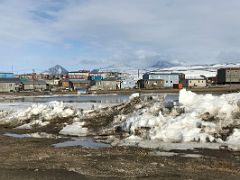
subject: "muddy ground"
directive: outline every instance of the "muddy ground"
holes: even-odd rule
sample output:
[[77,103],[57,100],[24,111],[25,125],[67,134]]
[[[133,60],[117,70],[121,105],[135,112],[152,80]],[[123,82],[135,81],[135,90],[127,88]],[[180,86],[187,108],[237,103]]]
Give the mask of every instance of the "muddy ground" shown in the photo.
[[215,150],[201,149],[193,151],[171,151],[184,154],[188,153],[192,154],[197,153],[202,155],[202,157],[194,158],[178,156],[155,156],[151,150],[131,147],[112,147],[108,148],[92,149],[80,147],[54,148],[52,144],[64,141],[61,139],[12,138],[2,135],[10,130],[0,127],[0,179],[6,179],[21,180],[29,179],[33,180],[52,179],[128,179],[136,178],[143,179],[240,179],[240,152],[234,152],[227,150]]

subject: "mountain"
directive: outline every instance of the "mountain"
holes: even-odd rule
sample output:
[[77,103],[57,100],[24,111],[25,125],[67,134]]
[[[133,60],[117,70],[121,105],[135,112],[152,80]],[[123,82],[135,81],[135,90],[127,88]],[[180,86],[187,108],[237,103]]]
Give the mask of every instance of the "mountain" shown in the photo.
[[150,68],[168,68],[172,67],[181,66],[186,63],[173,62],[173,61],[160,60],[155,62],[154,61],[153,65],[150,66]]
[[62,75],[68,73],[68,71],[66,69],[59,65],[56,65],[56,66],[49,68],[47,71],[43,72],[51,75]]

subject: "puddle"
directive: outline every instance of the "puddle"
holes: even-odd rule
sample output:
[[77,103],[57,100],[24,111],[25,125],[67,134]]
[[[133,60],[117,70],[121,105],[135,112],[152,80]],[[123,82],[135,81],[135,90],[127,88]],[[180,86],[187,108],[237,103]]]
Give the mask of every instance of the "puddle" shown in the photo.
[[51,145],[57,148],[63,147],[67,147],[80,146],[87,148],[100,148],[111,147],[111,145],[102,143],[96,142],[91,138],[72,138],[71,140],[60,143],[55,144]]

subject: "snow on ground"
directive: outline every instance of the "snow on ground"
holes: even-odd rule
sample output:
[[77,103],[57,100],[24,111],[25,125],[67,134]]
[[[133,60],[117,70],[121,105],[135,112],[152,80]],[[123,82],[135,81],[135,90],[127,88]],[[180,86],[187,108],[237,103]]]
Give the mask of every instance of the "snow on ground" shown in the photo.
[[[163,100],[157,96],[150,98],[146,97],[139,101],[132,107],[126,106],[126,108],[134,108],[134,112],[130,110],[128,114],[114,114],[114,120],[110,123],[108,127],[102,127],[102,129],[111,127],[114,132],[115,127],[120,127],[125,138],[121,140],[116,137],[112,138],[112,145],[135,145],[145,147],[159,148],[161,143],[188,144],[194,143],[199,144],[210,145],[214,147],[223,144],[235,146],[231,149],[240,150],[240,129],[238,128],[240,124],[240,93],[227,94],[216,96],[211,94],[199,95],[183,89],[179,95],[179,105],[170,108],[165,105]],[[77,106],[56,101],[42,104],[33,104],[27,108],[14,111],[14,110],[7,112],[4,110],[0,111],[0,124],[4,124],[8,123],[15,124],[20,128],[26,129],[30,129],[37,126],[45,126],[51,123],[55,123],[62,119],[71,121],[65,121],[64,126],[59,133],[64,135],[83,136],[87,136],[89,131],[84,125],[83,117],[88,116],[92,118],[99,118],[88,112],[95,112],[92,110],[83,110]],[[106,110],[103,109],[99,112],[108,117],[110,116],[106,112],[111,113],[111,107]],[[135,98],[140,98],[138,94],[133,94],[128,100],[133,102]],[[233,132],[229,131],[224,139],[223,133],[226,129],[230,129],[234,128]]]
[[239,120],[240,114],[239,107],[240,93],[222,95],[220,96],[214,96],[210,94],[202,95],[198,95],[189,91],[182,90],[179,97],[179,101],[182,106],[181,108],[184,109],[185,113],[179,114],[165,114],[160,110],[162,105],[158,102],[153,103],[150,107],[144,108],[131,114],[117,117],[122,120],[121,126],[124,131],[129,132],[129,137],[120,142],[124,144],[141,144],[141,142],[152,141],[176,143],[198,142],[203,143],[217,143],[240,144],[240,129],[235,129],[233,134],[228,137],[227,141],[223,140],[220,135],[223,128],[229,127],[240,124]]
[[162,68],[157,70],[160,71],[167,71],[171,72],[184,73],[187,79],[188,78],[196,78],[202,76],[202,75],[208,77],[215,77],[217,74],[217,69],[221,68],[232,67],[240,67],[240,64],[236,63],[238,64],[220,64],[204,65],[200,65],[182,66],[173,67],[167,68]]

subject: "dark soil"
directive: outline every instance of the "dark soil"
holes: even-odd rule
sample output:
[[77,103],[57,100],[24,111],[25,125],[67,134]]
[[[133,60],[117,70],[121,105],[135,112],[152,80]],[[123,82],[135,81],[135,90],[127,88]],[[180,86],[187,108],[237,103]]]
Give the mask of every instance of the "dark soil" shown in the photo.
[[[52,144],[62,141],[61,139],[44,139],[24,138],[20,139],[8,137],[1,135],[7,131],[3,127],[0,131],[0,179],[11,179],[16,180],[31,179],[35,180],[42,179],[113,179],[131,178],[150,179],[240,179],[240,152],[234,152],[226,150],[196,150],[204,156],[200,158],[190,158],[178,156],[167,157],[165,156],[156,156],[150,155],[150,150],[140,148],[128,147],[115,147],[95,149],[91,149],[80,147],[57,148],[51,147]],[[193,154],[195,152],[189,151],[183,151],[180,153],[189,153]]]

